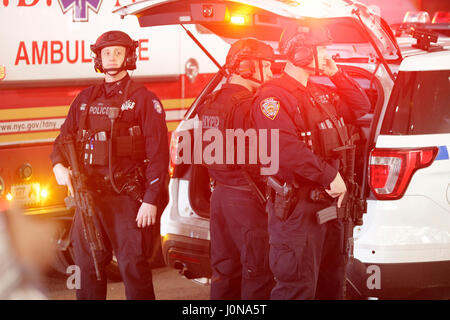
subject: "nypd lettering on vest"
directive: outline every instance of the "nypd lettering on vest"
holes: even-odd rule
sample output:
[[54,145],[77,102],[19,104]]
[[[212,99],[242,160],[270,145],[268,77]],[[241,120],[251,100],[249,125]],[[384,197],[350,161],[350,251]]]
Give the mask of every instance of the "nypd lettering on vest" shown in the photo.
[[220,120],[219,116],[214,116],[204,115],[202,118],[202,127],[205,128],[214,128],[218,129],[219,128]]

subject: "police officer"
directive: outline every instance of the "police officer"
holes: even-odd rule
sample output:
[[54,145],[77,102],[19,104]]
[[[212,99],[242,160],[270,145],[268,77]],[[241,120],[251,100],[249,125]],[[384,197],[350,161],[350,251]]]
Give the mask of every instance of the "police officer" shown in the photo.
[[77,299],[105,299],[107,290],[105,267],[111,260],[113,251],[116,256],[128,299],[155,299],[152,281],[152,274],[147,260],[152,249],[152,226],[156,223],[158,207],[163,194],[168,165],[168,134],[165,122],[165,114],[160,101],[156,95],[132,80],[126,71],[136,69],[136,50],[138,43],[122,31],[110,31],[101,35],[91,47],[93,52],[96,71],[104,73],[104,82],[88,88],[79,93],[72,103],[67,117],[55,142],[51,158],[56,179],[60,185],[67,185],[72,195],[71,171],[61,143],[66,135],[76,136],[82,143],[78,151],[83,162],[89,188],[93,195],[95,208],[94,223],[99,231],[105,247],[97,256],[101,276],[101,280],[97,279],[88,243],[84,237],[80,214],[76,212],[71,234],[74,250],[75,262],[81,269],[81,288],[77,290]]
[[[268,250],[267,217],[263,204],[259,202],[254,189],[250,188],[249,181],[258,182],[253,180],[255,175],[246,171],[251,169],[235,165],[208,164],[209,173],[215,184],[210,203],[211,263],[212,269],[211,292],[210,299],[268,299],[273,283],[273,278],[268,265]],[[270,46],[252,38],[246,38],[237,41],[231,46],[226,58],[226,63],[225,67],[229,75],[225,84],[217,91],[208,96],[199,109],[199,118],[203,126],[203,130],[213,128],[220,129],[224,138],[226,129],[241,129],[245,131],[250,127],[249,123],[250,117],[249,113],[254,92],[263,82],[272,78],[271,65],[273,58],[273,50]],[[224,149],[223,156],[228,151]]]
[[[341,207],[347,188],[334,158],[334,149],[350,144],[347,125],[368,112],[370,107],[369,99],[360,88],[326,53],[326,46],[332,42],[329,30],[315,23],[307,23],[303,25],[293,24],[288,26],[281,35],[279,46],[280,53],[286,56],[287,62],[281,77],[268,82],[260,88],[252,107],[252,113],[257,129],[279,129],[279,171],[274,177],[279,186],[283,186],[290,190],[288,198],[278,201],[281,193],[277,193],[271,184],[269,189],[270,201],[268,202],[270,247],[270,266],[277,282],[271,293],[271,299],[341,299],[345,269],[345,261],[342,247],[342,221],[335,219],[322,224],[317,223],[315,214],[337,200],[336,206]],[[321,74],[329,77],[336,87],[335,91],[309,81],[312,74]],[[311,190],[325,190],[328,203],[317,202],[311,197]]]

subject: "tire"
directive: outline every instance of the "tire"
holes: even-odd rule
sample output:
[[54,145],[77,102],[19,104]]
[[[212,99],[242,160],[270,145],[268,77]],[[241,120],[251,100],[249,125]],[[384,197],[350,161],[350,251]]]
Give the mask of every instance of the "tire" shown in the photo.
[[69,266],[74,264],[73,260],[68,250],[57,250],[57,251],[51,263],[51,267],[58,273],[63,275],[67,275],[66,271]]
[[69,238],[72,221],[70,217],[69,219],[62,219],[58,221],[59,226],[54,235],[53,240],[57,249],[51,262],[50,261],[50,266],[58,273],[63,275],[67,275],[66,271],[69,266],[74,264],[73,257],[69,251],[70,247],[70,242]]

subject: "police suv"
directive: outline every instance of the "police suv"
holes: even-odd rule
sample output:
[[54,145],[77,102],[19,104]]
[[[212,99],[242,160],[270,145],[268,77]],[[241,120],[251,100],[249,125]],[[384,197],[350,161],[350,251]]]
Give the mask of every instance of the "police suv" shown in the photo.
[[[359,120],[362,138],[357,145],[357,170],[362,189],[361,197],[367,202],[367,212],[363,218],[363,225],[354,228],[354,256],[348,268],[347,290],[350,296],[359,298],[372,297],[383,298],[450,297],[450,162],[448,152],[450,137],[450,54],[448,47],[438,48],[430,44],[434,36],[415,29],[415,38],[402,39],[402,49],[386,22],[360,3],[347,0],[312,0],[298,1],[254,0],[188,1],[148,0],[121,8],[116,12],[123,16],[136,14],[142,27],[179,24],[183,27],[192,24],[205,32],[214,33],[230,44],[243,37],[255,37],[272,45],[276,49],[281,30],[289,21],[315,18],[330,29],[334,43],[326,48],[334,59],[366,92],[371,102],[371,112]],[[178,269],[189,278],[210,277],[209,244],[209,200],[211,192],[210,180],[205,167],[179,161],[180,133],[193,132],[197,108],[206,95],[218,88],[225,80],[219,71],[197,98],[171,137],[171,179],[169,187],[170,199],[161,219],[162,245],[166,263]],[[274,74],[280,73],[285,63],[280,59],[273,66]],[[311,80],[333,87],[328,78],[318,76]]]

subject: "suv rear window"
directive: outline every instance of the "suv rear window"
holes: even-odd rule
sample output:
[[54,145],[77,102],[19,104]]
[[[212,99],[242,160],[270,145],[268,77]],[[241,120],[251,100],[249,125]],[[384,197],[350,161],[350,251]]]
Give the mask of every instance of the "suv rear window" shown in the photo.
[[381,131],[382,134],[391,135],[412,135],[427,134],[450,133],[450,70],[440,70],[438,71],[426,71],[400,72],[395,84],[386,113],[385,119]]

